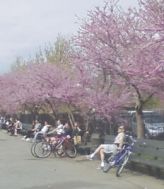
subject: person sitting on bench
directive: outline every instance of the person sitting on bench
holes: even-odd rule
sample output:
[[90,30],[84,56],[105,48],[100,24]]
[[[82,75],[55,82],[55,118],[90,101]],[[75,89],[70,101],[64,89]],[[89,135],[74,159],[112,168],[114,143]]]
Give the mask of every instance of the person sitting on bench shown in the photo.
[[119,128],[118,126],[118,133],[114,140],[113,144],[102,144],[91,154],[87,156],[87,160],[88,159],[92,160],[96,154],[99,154],[100,156],[101,161],[101,165],[100,165],[102,169],[104,167],[104,163],[105,153],[111,153],[111,151],[114,155],[117,151],[118,150],[122,149],[123,144],[125,135],[125,130],[124,126],[120,126]]

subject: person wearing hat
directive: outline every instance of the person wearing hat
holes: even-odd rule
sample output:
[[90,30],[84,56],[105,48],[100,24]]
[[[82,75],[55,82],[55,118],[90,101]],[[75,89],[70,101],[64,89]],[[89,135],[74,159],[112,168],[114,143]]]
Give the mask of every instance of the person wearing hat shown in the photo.
[[101,161],[101,165],[100,165],[102,169],[104,167],[104,163],[105,153],[110,153],[112,152],[114,154],[119,150],[122,148],[124,140],[125,134],[125,130],[124,126],[119,126],[118,129],[118,133],[114,140],[113,144],[102,144],[91,154],[87,156],[87,160],[88,159],[92,160],[96,154],[99,154],[100,156]]

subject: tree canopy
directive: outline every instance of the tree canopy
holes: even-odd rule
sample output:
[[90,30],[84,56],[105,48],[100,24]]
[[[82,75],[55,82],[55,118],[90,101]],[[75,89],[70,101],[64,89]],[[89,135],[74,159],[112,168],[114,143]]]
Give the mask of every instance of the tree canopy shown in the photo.
[[40,52],[34,60],[27,62],[16,61],[19,68],[23,65],[22,69],[16,69],[10,73],[0,77],[0,109],[9,113],[19,111],[24,105],[35,104],[50,104],[53,109],[55,109],[62,104],[84,111],[94,110],[95,113],[103,116],[110,120],[115,115],[120,111],[131,106],[135,108],[137,114],[138,130],[138,138],[144,137],[144,124],[142,118],[142,111],[146,103],[154,97],[163,98],[164,86],[164,0],[143,0],[139,2],[139,9],[130,9],[124,12],[120,9],[117,3],[105,3],[103,7],[98,7],[88,12],[88,16],[84,20],[79,29],[78,34],[68,41],[59,37],[56,42],[54,48],[45,49],[44,53]]

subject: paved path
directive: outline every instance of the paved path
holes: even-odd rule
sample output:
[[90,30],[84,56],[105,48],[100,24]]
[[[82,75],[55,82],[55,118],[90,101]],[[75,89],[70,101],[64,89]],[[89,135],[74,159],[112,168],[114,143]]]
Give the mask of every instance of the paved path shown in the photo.
[[4,130],[0,130],[0,189],[164,189],[164,181],[138,173],[127,170],[125,170],[120,178],[115,177],[115,170],[111,170],[110,172],[106,174],[101,172],[100,170],[95,170],[98,162],[94,161],[85,161],[80,156],[75,159],[63,158],[56,158],[52,157],[45,159],[37,159],[33,157],[30,153],[30,149],[31,143],[22,141],[20,137],[9,136]]

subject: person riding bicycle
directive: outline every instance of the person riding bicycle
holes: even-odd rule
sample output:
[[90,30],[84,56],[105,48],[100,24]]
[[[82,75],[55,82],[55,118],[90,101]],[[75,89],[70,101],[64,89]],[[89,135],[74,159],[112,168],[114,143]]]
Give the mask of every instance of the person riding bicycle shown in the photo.
[[104,163],[105,153],[108,153],[106,154],[113,152],[111,153],[116,154],[117,151],[122,149],[123,144],[125,136],[125,130],[124,126],[120,126],[119,128],[118,126],[118,133],[114,140],[113,144],[102,144],[91,154],[87,156],[87,160],[88,159],[92,160],[95,155],[98,154],[100,155],[101,163],[101,165],[100,165],[102,169],[104,167]]

